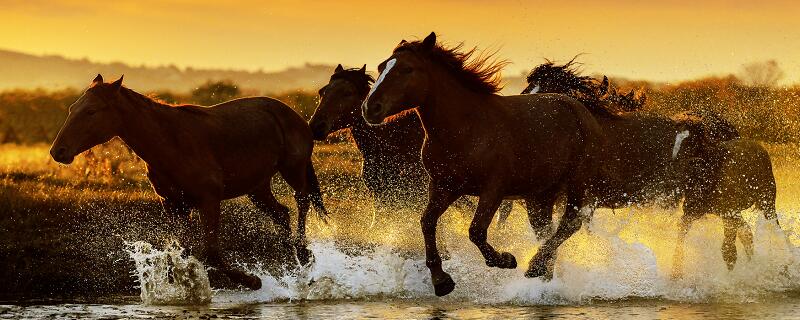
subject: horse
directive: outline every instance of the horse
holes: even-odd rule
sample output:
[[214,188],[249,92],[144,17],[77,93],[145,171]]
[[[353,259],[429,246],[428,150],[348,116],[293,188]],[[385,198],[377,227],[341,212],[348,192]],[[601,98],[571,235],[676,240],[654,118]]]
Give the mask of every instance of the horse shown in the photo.
[[122,77],[111,83],[105,83],[99,74],[79,99],[70,106],[68,115],[49,152],[54,160],[63,164],[70,164],[75,156],[97,145],[118,137],[145,162],[149,179],[154,190],[159,197],[165,212],[172,219],[189,218],[191,208],[198,208],[204,231],[205,250],[200,257],[235,282],[251,289],[261,288],[260,278],[232,267],[222,259],[219,243],[220,201],[245,195],[262,211],[269,214],[287,240],[291,238],[289,209],[278,202],[271,191],[270,179],[278,172],[295,191],[299,217],[294,245],[298,259],[303,264],[308,263],[310,252],[306,249],[305,222],[310,202],[321,218],[327,215],[316,176],[311,161],[313,142],[310,129],[304,120],[288,106],[272,98],[262,97],[241,98],[209,107],[190,105],[168,105],[140,94],[122,85]]
[[[345,69],[340,63],[331,75],[329,83],[319,89],[319,103],[309,122],[314,138],[323,142],[330,133],[349,128],[356,146],[362,155],[362,179],[373,197],[375,210],[397,207],[409,207],[415,210],[423,208],[426,198],[429,179],[421,160],[420,154],[425,134],[417,114],[413,112],[404,112],[389,118],[381,126],[370,126],[361,115],[360,108],[374,80],[366,71],[366,64],[360,68]],[[465,197],[457,199],[455,205],[468,211],[474,211],[476,205]],[[508,216],[512,208],[511,202],[504,201],[499,210],[502,216]]]
[[[682,278],[684,240],[694,221],[711,214],[716,214],[723,219],[724,237],[721,249],[723,258],[729,271],[733,269],[737,260],[737,249],[735,243],[738,235],[748,260],[753,254],[753,236],[749,226],[742,218],[741,212],[752,207],[761,212],[766,220],[775,222],[775,226],[779,227],[776,211],[776,185],[770,157],[766,149],[756,141],[741,138],[718,142],[709,142],[706,135],[696,135],[687,139],[701,140],[696,142],[689,141],[689,148],[683,151],[688,154],[685,158],[683,215],[680,222],[678,238],[673,260],[672,279]],[[706,124],[694,122],[683,115],[674,118],[684,126],[701,126],[693,131],[703,131]]]
[[[655,203],[677,207],[679,200],[685,197],[678,245],[675,255],[674,271],[681,268],[683,240],[693,221],[707,214],[716,213],[722,217],[727,231],[722,251],[729,268],[733,268],[736,259],[735,232],[728,230],[735,227],[748,255],[752,255],[752,236],[746,223],[742,220],[740,212],[754,205],[762,208],[766,219],[774,219],[775,185],[768,154],[759,144],[741,138],[737,129],[729,122],[717,114],[708,112],[684,112],[668,117],[641,111],[647,98],[640,93],[619,94],[605,76],[601,83],[590,77],[579,75],[575,69],[574,60],[558,66],[549,61],[533,69],[527,78],[528,84],[522,93],[541,92],[562,93],[574,96],[600,115],[597,119],[609,142],[610,157],[620,163],[613,166],[618,185],[596,190],[590,196],[602,206],[613,208],[626,205]],[[749,164],[746,170],[734,170],[736,161]],[[549,223],[552,213],[543,211],[542,219]],[[674,277],[680,272],[672,271]],[[726,181],[722,185],[716,181]]]
[[436,224],[443,212],[461,195],[474,195],[479,197],[478,207],[469,229],[469,239],[478,247],[488,267],[517,268],[516,258],[508,252],[499,252],[487,242],[487,230],[500,203],[505,197],[517,197],[534,200],[564,189],[567,195],[567,209],[556,232],[548,238],[531,261],[525,276],[551,278],[557,248],[581,227],[580,213],[590,206],[584,199],[584,193],[590,186],[590,179],[602,164],[603,140],[601,129],[590,112],[578,101],[565,95],[555,94],[504,96],[496,94],[500,89],[498,73],[506,63],[491,61],[491,55],[474,58],[475,49],[462,51],[462,46],[447,47],[437,42],[435,32],[420,41],[401,41],[392,52],[391,56],[379,65],[380,75],[368,94],[362,107],[362,115],[369,124],[379,124],[388,116],[410,109],[416,110],[426,134],[421,153],[423,164],[430,177],[429,200],[420,221],[425,244],[426,265],[430,271],[435,294],[439,297],[448,294],[456,287],[452,277],[442,270],[442,261],[436,245]]

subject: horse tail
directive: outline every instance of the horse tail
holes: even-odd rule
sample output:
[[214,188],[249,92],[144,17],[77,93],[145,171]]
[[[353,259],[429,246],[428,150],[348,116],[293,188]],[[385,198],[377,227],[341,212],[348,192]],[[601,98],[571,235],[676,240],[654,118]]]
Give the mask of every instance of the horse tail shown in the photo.
[[322,194],[319,182],[312,163],[309,161],[307,168],[307,173],[308,185],[310,189],[310,196],[311,202],[317,214],[321,220],[326,221],[329,214],[327,210],[324,205]]

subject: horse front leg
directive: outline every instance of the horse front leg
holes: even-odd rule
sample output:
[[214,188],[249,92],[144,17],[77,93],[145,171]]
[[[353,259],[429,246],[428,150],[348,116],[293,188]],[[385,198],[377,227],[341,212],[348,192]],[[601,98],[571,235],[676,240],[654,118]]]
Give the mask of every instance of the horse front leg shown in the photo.
[[582,192],[571,192],[568,196],[565,213],[562,217],[555,233],[549,238],[545,242],[530,262],[529,267],[525,274],[525,277],[532,278],[543,276],[548,280],[552,278],[553,274],[553,266],[555,261],[557,250],[561,244],[579,230],[582,224],[582,219],[579,213],[581,202]]
[[692,224],[700,216],[693,214],[684,212],[680,222],[678,236],[676,242],[676,247],[673,258],[673,266],[670,279],[675,280],[682,278],[684,252],[685,238]]
[[478,247],[486,262],[487,266],[494,267],[511,269],[516,268],[517,264],[515,257],[511,254],[507,252],[498,252],[487,241],[487,231],[493,219],[494,215],[503,199],[496,188],[481,194],[476,212],[469,229],[469,239]]
[[724,238],[723,243],[721,249],[723,257],[729,271],[733,269],[735,265],[737,258],[737,250],[735,242],[737,236],[737,232],[740,226],[739,222],[734,218],[726,217],[723,218],[724,232]]
[[261,286],[261,280],[257,277],[236,269],[226,263],[222,257],[219,238],[220,214],[220,200],[216,199],[206,199],[200,202],[199,208],[201,215],[201,222],[203,226],[205,247],[204,257],[207,263],[216,268],[233,281],[253,290],[258,290]]
[[438,186],[431,182],[429,189],[429,201],[420,221],[425,244],[426,258],[426,265],[431,273],[431,278],[436,296],[443,296],[448,294],[453,291],[455,284],[450,275],[443,271],[442,266],[442,261],[436,243],[436,230],[438,219],[455,200],[458,197],[452,192],[443,187]]

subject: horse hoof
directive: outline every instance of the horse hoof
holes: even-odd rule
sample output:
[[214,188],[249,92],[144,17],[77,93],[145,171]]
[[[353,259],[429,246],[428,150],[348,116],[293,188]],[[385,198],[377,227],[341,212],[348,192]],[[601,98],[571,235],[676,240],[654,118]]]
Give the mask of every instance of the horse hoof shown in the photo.
[[433,283],[435,294],[440,297],[446,295],[450,293],[454,290],[455,284],[451,277],[445,273],[442,277],[438,279],[433,279]]
[[486,262],[488,267],[497,267],[503,269],[514,269],[518,266],[515,257],[511,253],[505,252],[501,252],[499,259],[495,260],[487,260]]

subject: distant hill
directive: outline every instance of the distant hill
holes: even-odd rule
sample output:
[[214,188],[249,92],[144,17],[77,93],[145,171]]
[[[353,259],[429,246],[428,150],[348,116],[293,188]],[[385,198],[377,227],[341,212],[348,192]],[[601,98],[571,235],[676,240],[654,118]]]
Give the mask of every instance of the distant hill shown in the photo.
[[186,92],[209,80],[231,80],[239,85],[244,91],[253,90],[262,93],[281,92],[294,89],[316,90],[327,82],[335,66],[312,64],[276,72],[255,72],[236,70],[180,68],[173,66],[150,67],[142,66],[132,66],[121,63],[98,63],[83,59],[69,59],[58,56],[39,56],[4,50],[0,50],[0,90],[16,88],[41,88],[50,89],[71,87],[84,88],[97,73],[103,74],[109,80],[123,74],[127,85],[138,90],[147,91],[169,90],[179,92]]
[[[166,90],[178,92],[187,92],[209,80],[230,80],[239,85],[244,92],[255,92],[263,94],[276,93],[298,89],[315,91],[326,83],[335,66],[319,64],[307,64],[303,66],[275,72],[256,72],[237,70],[180,68],[171,66],[150,67],[146,66],[132,66],[122,63],[98,63],[83,59],[69,59],[59,56],[40,56],[5,50],[0,50],[0,90],[20,88],[35,88],[54,89],[71,87],[76,88],[84,88],[96,74],[101,73],[110,81],[121,74],[125,74],[125,83],[132,88],[143,91],[155,91]],[[516,94],[524,87],[524,81],[520,76],[506,77],[505,94]]]

